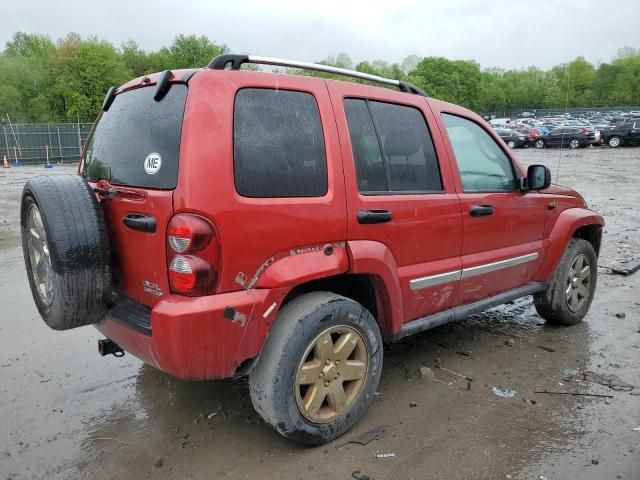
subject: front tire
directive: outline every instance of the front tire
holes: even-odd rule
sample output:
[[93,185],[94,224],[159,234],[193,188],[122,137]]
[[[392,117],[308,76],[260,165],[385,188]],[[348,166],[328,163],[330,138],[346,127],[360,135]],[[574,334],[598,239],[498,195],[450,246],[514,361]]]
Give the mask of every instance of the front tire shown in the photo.
[[612,136],[608,141],[608,143],[609,147],[614,148],[615,148],[619,147],[622,143],[622,142],[621,138],[617,136]]
[[539,149],[543,149],[545,146],[545,144],[543,140],[541,139],[537,139],[535,143],[535,148]]
[[594,296],[597,282],[597,258],[594,248],[588,241],[577,238],[572,238],[549,285],[546,290],[534,295],[534,304],[538,314],[550,324],[565,325],[574,325],[580,322],[588,311]]
[[284,306],[270,332],[262,353],[249,379],[251,399],[255,409],[263,419],[285,437],[304,445],[319,445],[333,440],[348,431],[366,411],[373,397],[379,382],[383,358],[381,334],[374,318],[365,308],[353,300],[328,292],[313,292],[296,298]]

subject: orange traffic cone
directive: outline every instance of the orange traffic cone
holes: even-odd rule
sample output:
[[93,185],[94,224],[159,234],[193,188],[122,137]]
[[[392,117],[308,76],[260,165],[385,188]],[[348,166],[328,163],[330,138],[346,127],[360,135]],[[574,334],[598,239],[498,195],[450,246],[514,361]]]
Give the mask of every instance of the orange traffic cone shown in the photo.
[[7,160],[6,155],[4,155],[3,158],[3,168],[10,168],[10,166]]

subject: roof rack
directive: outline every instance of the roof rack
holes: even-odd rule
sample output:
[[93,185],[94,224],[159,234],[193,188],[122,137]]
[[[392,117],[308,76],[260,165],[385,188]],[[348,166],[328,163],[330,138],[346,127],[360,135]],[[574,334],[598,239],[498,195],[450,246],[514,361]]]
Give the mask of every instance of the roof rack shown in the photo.
[[425,92],[410,83],[378,76],[361,72],[326,65],[289,60],[270,57],[247,55],[226,54],[215,57],[207,66],[207,68],[218,70],[222,70],[228,67],[233,70],[239,70],[241,65],[246,63],[288,67],[330,73],[365,80],[397,87],[403,92],[415,94],[423,96],[428,96]]

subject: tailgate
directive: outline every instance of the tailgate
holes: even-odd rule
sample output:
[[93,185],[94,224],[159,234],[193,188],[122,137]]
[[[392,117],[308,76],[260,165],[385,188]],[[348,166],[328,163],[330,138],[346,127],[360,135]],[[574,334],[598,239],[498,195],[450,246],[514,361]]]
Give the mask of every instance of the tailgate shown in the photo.
[[144,305],[152,306],[169,293],[166,259],[166,239],[167,225],[173,214],[173,193],[177,183],[181,131],[188,88],[183,84],[172,84],[166,95],[158,101],[153,98],[155,86],[151,85],[117,94],[108,110],[101,114],[92,133],[87,142],[81,173],[94,187],[98,187],[111,243],[114,284],[115,290]]

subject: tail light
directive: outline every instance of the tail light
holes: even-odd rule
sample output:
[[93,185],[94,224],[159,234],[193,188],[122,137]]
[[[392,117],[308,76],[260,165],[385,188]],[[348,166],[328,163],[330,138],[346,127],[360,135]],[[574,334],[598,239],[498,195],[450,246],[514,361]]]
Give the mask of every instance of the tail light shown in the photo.
[[219,244],[216,232],[212,223],[202,217],[191,214],[177,214],[170,220],[167,232],[167,256],[170,290],[175,293],[188,296],[200,296],[214,293],[218,278],[220,259]]
[[584,136],[589,136],[590,134],[589,129],[587,128],[583,128],[582,132]]

